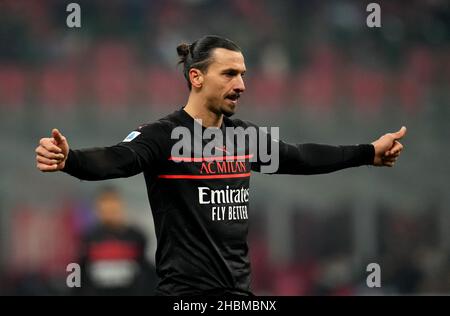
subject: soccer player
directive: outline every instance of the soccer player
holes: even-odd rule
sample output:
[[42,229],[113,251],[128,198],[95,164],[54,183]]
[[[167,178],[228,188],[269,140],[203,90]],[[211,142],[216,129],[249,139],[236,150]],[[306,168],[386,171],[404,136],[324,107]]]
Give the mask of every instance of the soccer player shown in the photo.
[[147,239],[138,228],[129,223],[126,218],[124,204],[120,194],[115,188],[108,186],[102,188],[97,195],[95,201],[95,208],[98,221],[83,236],[79,253],[82,278],[82,287],[75,288],[74,294],[83,295],[145,295],[152,294],[156,285],[156,278],[152,264],[146,259],[145,254],[147,246]]
[[[190,92],[186,105],[180,109],[156,121],[139,127],[118,144],[108,147],[77,150],[70,149],[68,140],[57,129],[53,129],[49,138],[42,138],[36,150],[37,168],[44,172],[62,171],[83,180],[99,180],[133,176],[144,172],[149,200],[153,214],[157,239],[156,268],[160,279],[156,293],[160,295],[211,295],[234,294],[251,295],[250,282],[250,265],[247,246],[249,185],[251,171],[261,171],[265,162],[260,157],[258,149],[264,144],[258,135],[256,149],[251,147],[251,138],[247,136],[244,148],[221,146],[215,146],[214,156],[199,154],[195,147],[198,142],[195,131],[222,131],[224,136],[228,128],[239,128],[246,129],[255,125],[244,121],[230,118],[236,111],[239,98],[245,90],[243,77],[246,71],[243,55],[240,48],[230,40],[216,36],[205,36],[190,44],[180,44],[177,49]],[[338,146],[315,144],[290,144],[274,139],[269,135],[267,144],[278,157],[278,168],[272,173],[283,174],[312,174],[327,173],[346,168],[369,165],[393,167],[403,148],[399,140],[407,133],[404,126],[398,132],[386,134],[370,144]],[[195,139],[185,142],[191,146],[181,154],[175,155],[173,149],[178,143],[179,127],[192,132]],[[211,143],[201,137],[200,142],[202,149]]]

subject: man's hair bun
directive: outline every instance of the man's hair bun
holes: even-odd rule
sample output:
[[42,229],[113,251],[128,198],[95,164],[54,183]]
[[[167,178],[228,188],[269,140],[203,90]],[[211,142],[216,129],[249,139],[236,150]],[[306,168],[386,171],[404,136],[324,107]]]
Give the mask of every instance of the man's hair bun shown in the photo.
[[184,63],[186,60],[190,52],[190,45],[185,43],[183,43],[177,46],[177,51],[178,55],[180,58],[180,63]]

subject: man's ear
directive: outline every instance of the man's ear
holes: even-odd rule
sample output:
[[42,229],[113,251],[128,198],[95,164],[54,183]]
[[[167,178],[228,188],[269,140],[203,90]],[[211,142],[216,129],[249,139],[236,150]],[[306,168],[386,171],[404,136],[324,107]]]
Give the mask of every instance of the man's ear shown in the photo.
[[197,88],[201,88],[203,83],[204,78],[203,74],[199,69],[193,68],[189,70],[189,76],[192,87]]

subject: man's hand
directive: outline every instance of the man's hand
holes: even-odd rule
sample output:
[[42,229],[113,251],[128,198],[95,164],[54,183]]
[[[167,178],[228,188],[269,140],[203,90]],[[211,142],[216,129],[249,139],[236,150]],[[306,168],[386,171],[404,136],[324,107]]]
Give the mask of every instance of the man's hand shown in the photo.
[[48,138],[43,138],[40,140],[39,145],[35,150],[36,154],[36,165],[39,170],[45,172],[51,172],[58,171],[63,169],[69,152],[69,146],[66,139],[57,129],[52,129],[52,137]]
[[373,165],[378,166],[384,166],[393,167],[402,150],[403,150],[403,145],[398,141],[405,136],[407,129],[403,126],[400,130],[394,133],[389,133],[384,135],[377,140],[371,143],[375,149],[375,155]]

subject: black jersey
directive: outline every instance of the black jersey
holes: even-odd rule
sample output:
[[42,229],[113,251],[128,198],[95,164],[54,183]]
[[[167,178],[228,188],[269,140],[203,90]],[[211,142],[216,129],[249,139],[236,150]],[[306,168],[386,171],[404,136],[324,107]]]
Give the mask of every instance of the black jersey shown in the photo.
[[[153,123],[141,126],[129,135],[123,142],[111,147],[70,150],[64,171],[78,178],[86,180],[98,180],[133,176],[143,171],[147,187],[148,196],[153,215],[157,240],[156,267],[160,280],[156,294],[169,295],[179,295],[213,293],[250,294],[250,265],[248,253],[247,238],[249,214],[249,187],[251,171],[259,171],[264,163],[258,158],[258,152],[247,143],[240,148],[218,147],[214,156],[196,155],[194,139],[191,152],[175,156],[172,150],[178,140],[173,138],[172,131],[178,127],[186,127],[193,135],[198,123],[188,113],[181,109]],[[268,145],[276,140],[279,150],[279,168],[273,173],[294,174],[318,174],[373,163],[374,147],[369,144],[345,146],[335,146],[315,144],[289,144],[268,137]],[[240,120],[224,118],[221,128],[226,138],[226,128],[237,127],[247,128],[254,125]],[[209,145],[206,140],[201,139],[202,148]]]
[[130,226],[126,226],[114,228],[99,224],[89,231],[83,237],[81,245],[80,258],[82,277],[82,286],[76,290],[74,294],[85,295],[148,295],[154,292],[154,284],[156,280],[152,265],[145,259],[146,241],[145,236],[138,230]]

